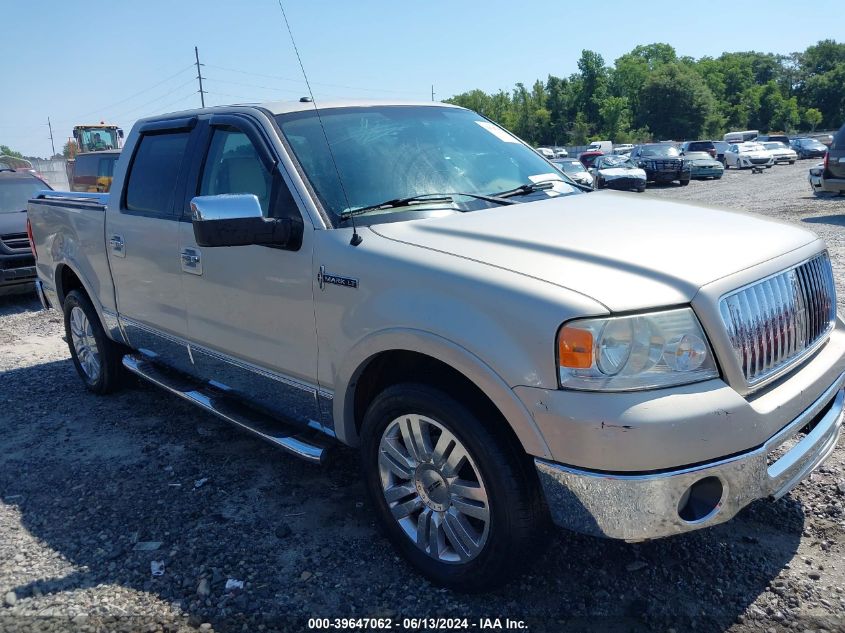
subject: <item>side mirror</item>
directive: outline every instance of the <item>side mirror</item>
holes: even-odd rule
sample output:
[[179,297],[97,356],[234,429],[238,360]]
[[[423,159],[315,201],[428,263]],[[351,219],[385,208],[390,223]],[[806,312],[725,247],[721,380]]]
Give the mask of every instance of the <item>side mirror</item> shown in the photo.
[[198,196],[193,198],[190,203],[195,240],[198,246],[207,247],[255,245],[269,245],[283,247],[288,247],[293,233],[291,220],[287,218],[265,218],[256,194],[225,194],[210,196]]

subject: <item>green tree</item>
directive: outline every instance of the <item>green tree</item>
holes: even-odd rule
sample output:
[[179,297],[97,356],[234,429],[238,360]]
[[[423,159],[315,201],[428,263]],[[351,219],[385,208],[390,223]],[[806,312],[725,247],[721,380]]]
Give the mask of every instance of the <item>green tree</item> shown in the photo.
[[815,108],[809,108],[804,111],[803,119],[806,124],[810,126],[812,132],[814,132],[816,128],[822,121],[823,117],[821,111]]
[[23,158],[23,155],[19,152],[13,150],[9,147],[5,145],[0,145],[0,155],[4,155],[17,158]]
[[607,139],[615,140],[622,134],[626,133],[629,129],[631,124],[630,112],[626,98],[610,96],[605,99],[600,106],[599,110],[602,121],[602,133]]
[[714,97],[697,72],[681,64],[672,63],[663,65],[650,75],[643,89],[641,103],[648,126],[655,136],[661,139],[675,138],[680,139],[693,139],[699,137],[714,108]]

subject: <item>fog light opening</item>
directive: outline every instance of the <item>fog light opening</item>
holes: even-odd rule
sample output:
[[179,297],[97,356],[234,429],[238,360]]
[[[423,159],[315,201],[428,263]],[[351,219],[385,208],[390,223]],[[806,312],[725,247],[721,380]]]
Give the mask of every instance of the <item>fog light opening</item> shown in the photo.
[[683,494],[678,505],[678,515],[684,521],[690,523],[700,522],[711,518],[719,509],[723,494],[723,486],[719,478],[711,476],[700,480],[691,485]]

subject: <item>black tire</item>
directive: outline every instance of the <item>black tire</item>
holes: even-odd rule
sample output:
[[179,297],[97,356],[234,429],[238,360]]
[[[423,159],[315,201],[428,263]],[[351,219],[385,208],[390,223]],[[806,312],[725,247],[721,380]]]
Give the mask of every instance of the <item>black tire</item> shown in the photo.
[[[375,398],[368,408],[363,421],[361,454],[367,491],[381,526],[394,546],[419,572],[438,585],[461,591],[481,591],[505,584],[529,565],[547,540],[544,536],[550,524],[548,512],[533,463],[518,443],[509,438],[507,433],[489,422],[482,422],[480,414],[440,389],[417,383],[402,383],[387,388]],[[490,519],[486,539],[478,555],[465,562],[442,562],[420,549],[394,518],[384,494],[379,467],[379,449],[382,436],[392,422],[406,415],[420,415],[435,421],[452,433],[464,447],[477,468],[488,494]]]
[[680,185],[683,186],[688,186],[690,183],[690,179],[688,178],[689,179],[684,179],[680,180]]
[[[66,337],[72,360],[79,375],[88,390],[99,395],[111,393],[120,387],[124,374],[122,363],[122,357],[127,350],[107,337],[96,311],[89,299],[84,293],[78,290],[73,290],[66,295],[63,306]],[[95,378],[89,376],[80,360],[74,341],[71,325],[71,315],[75,307],[82,310],[90,325],[93,338],[96,342],[99,365],[99,371]]]
[[794,160],[790,160],[789,163],[790,165],[794,165],[796,161]]

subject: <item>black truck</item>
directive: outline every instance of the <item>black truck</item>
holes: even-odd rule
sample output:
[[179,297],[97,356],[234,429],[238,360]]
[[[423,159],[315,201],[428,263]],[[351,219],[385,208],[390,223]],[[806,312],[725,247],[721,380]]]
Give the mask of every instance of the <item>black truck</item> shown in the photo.
[[647,181],[655,183],[667,183],[679,181],[682,186],[688,185],[691,178],[691,172],[689,167],[674,144],[663,143],[637,145],[632,151],[631,158],[638,166],[646,172]]

